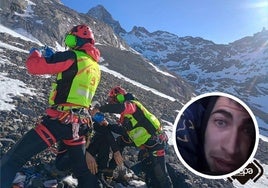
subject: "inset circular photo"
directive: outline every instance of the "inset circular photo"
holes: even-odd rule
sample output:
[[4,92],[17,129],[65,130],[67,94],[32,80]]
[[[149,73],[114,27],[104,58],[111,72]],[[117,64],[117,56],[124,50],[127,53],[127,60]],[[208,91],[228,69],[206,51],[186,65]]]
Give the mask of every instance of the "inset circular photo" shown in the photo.
[[236,97],[229,94],[218,92],[214,92],[212,93],[203,94],[194,98],[185,105],[179,113],[175,121],[173,133],[174,148],[178,157],[185,167],[195,174],[208,179],[223,179],[239,173],[241,171],[252,161],[258,147],[259,137],[259,131],[256,119],[252,111],[243,101]]

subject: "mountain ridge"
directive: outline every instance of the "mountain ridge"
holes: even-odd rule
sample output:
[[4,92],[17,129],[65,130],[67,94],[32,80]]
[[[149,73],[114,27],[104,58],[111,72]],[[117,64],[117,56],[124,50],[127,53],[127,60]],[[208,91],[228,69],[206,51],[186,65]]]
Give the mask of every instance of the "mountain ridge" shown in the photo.
[[[26,94],[20,95],[15,91],[8,94],[13,101],[4,101],[16,107],[10,111],[4,110],[0,110],[1,134],[2,139],[0,141],[1,149],[1,153],[5,153],[20,137],[33,127],[38,118],[42,115],[47,106],[47,96],[49,95],[50,85],[54,77],[42,76],[32,76],[27,73],[24,64],[27,57],[29,49],[47,44],[61,51],[58,46],[62,45],[62,39],[69,27],[79,21],[88,22],[96,34],[97,47],[101,49],[102,57],[100,65],[109,69],[120,72],[125,76],[129,76],[134,80],[140,79],[146,85],[154,85],[155,89],[174,96],[178,100],[172,101],[162,97],[113,75],[113,72],[108,72],[102,71],[102,76],[100,85],[94,98],[102,103],[106,102],[107,93],[111,86],[115,84],[124,86],[128,91],[133,92],[144,104],[151,111],[160,119],[165,129],[172,129],[172,124],[182,106],[190,99],[196,95],[190,84],[174,75],[174,72],[168,71],[169,76],[158,72],[154,67],[149,64],[152,62],[142,56],[129,46],[117,35],[113,32],[112,27],[100,22],[94,18],[89,18],[85,15],[72,11],[55,0],[44,1],[30,0],[11,1],[17,5],[15,5],[8,1],[0,0],[0,3],[4,2],[10,5],[0,10],[1,20],[1,24],[16,32],[23,34],[28,33],[38,41],[26,40],[1,30],[0,41],[1,57],[0,68],[1,66],[1,82],[6,81],[2,78],[18,80],[24,83],[18,87],[36,90],[36,95]],[[230,182],[223,180],[212,180],[202,178],[192,173],[183,166],[178,159],[170,145],[167,155],[167,162],[174,165],[175,167],[183,177],[184,182],[193,187],[234,187]],[[53,159],[47,151],[37,157],[34,158],[26,165],[31,166],[50,162]],[[260,159],[263,163],[267,163],[267,143],[261,140],[256,158]],[[135,150],[128,150],[123,154],[131,165],[137,161],[135,157],[137,154]],[[116,116],[106,117],[111,121],[116,121]],[[25,19],[23,16],[31,14],[36,16]],[[195,40],[190,37],[185,37],[184,43],[188,43],[187,39]],[[43,13],[42,17],[37,16]],[[25,3],[23,6],[19,3]],[[27,10],[31,10],[30,14]]]
[[[157,66],[170,72],[182,78],[191,85],[197,95],[202,93],[218,91],[228,93],[234,95],[247,103],[257,117],[258,122],[260,126],[262,134],[268,135],[268,110],[265,106],[265,101],[268,101],[268,42],[268,31],[264,28],[259,32],[251,36],[244,37],[228,44],[216,44],[212,41],[207,40],[200,37],[193,37],[189,36],[181,37],[166,31],[155,31],[150,33],[145,27],[138,26],[134,26],[130,32],[123,32],[117,33],[125,40],[127,44]],[[99,17],[96,18],[106,22]]]

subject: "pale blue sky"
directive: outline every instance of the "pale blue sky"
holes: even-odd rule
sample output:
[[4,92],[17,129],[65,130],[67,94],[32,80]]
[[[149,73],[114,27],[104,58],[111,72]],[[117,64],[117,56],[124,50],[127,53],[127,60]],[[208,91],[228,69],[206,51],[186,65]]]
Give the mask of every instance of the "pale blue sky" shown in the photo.
[[128,32],[135,26],[140,26],[144,27],[150,32],[161,30],[170,32],[182,37],[186,36],[201,37],[205,39],[210,40],[218,44],[226,44],[242,38],[246,36],[250,36],[262,30],[263,26],[268,30],[268,0],[183,0],[60,0],[63,4],[81,13],[87,13],[89,9],[100,4],[104,6],[107,11],[111,14],[114,20],[119,21],[122,27]]

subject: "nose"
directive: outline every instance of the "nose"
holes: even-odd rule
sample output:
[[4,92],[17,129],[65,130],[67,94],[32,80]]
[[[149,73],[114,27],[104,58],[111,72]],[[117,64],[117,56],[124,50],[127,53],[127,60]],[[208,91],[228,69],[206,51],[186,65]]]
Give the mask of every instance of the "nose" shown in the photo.
[[239,138],[238,131],[237,129],[233,129],[226,137],[224,141],[224,143],[222,143],[222,146],[224,150],[225,150],[228,155],[235,155],[239,153],[240,149]]

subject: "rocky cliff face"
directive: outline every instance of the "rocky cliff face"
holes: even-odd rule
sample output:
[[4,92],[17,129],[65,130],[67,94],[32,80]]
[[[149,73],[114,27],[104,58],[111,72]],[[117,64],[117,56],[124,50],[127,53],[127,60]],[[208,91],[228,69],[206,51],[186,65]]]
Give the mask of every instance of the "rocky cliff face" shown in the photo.
[[117,34],[122,33],[126,33],[126,32],[121,26],[119,22],[120,21],[115,21],[112,17],[112,15],[101,5],[99,5],[94,8],[89,10],[87,14],[87,15],[103,22],[112,27],[112,28],[116,35]]
[[1,0],[1,16],[0,20],[2,24],[6,26],[15,30],[19,29],[31,34],[34,37],[39,39],[42,43],[54,46],[56,45],[55,42],[60,43],[58,44],[63,45],[63,40],[65,35],[73,26],[78,24],[87,23],[91,28],[95,34],[96,41],[100,43],[109,45],[114,46],[120,48],[120,47],[128,49],[129,48],[124,42],[124,41],[115,35],[111,27],[104,23],[84,14],[77,13],[77,12],[71,9],[66,7],[56,0],[49,1],[49,0],[40,1],[34,0],[30,1],[22,0],[23,1],[15,0],[9,1]]

